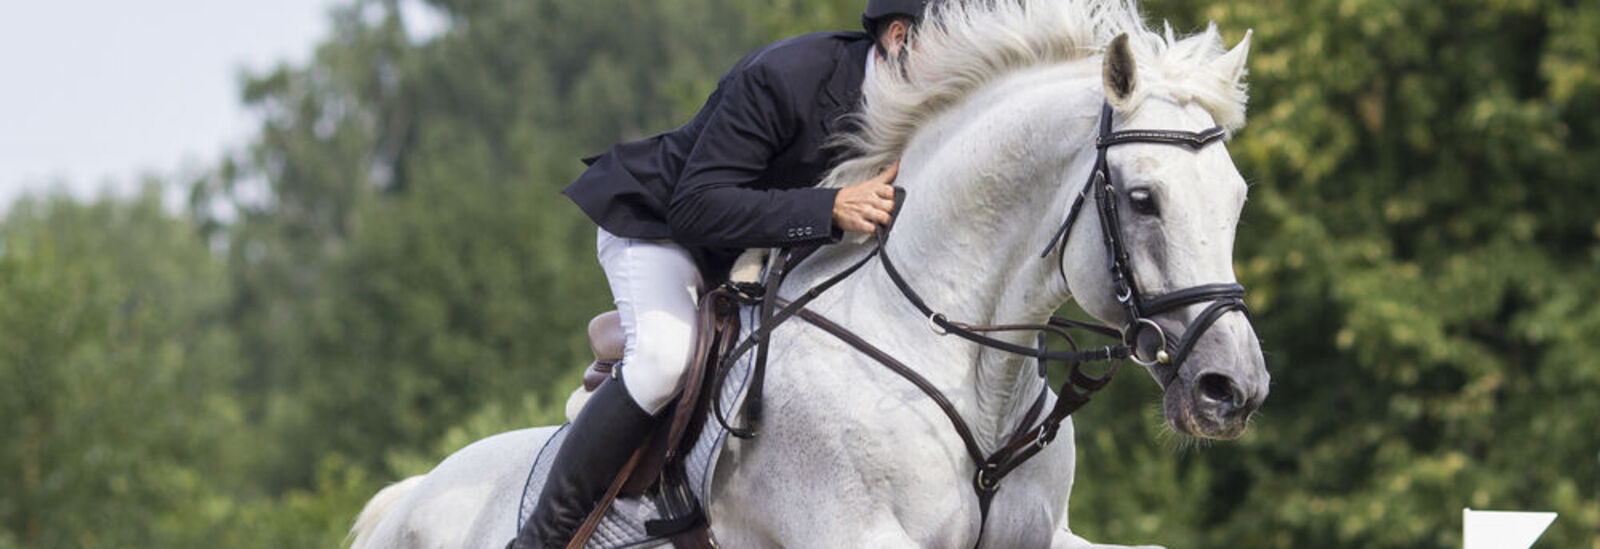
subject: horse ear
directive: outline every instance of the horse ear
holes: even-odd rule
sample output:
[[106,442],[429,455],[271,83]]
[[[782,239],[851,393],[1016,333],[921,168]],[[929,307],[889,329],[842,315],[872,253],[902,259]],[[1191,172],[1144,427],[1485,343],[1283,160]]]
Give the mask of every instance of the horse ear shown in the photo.
[[1103,76],[1105,93],[1108,101],[1112,106],[1120,110],[1129,103],[1137,86],[1137,76],[1135,64],[1129,44],[1129,36],[1125,33],[1118,36],[1111,41],[1104,56]]
[[1229,82],[1238,82],[1244,75],[1246,71],[1246,63],[1253,30],[1247,30],[1243,39],[1231,50],[1211,62],[1210,67],[1221,75]]

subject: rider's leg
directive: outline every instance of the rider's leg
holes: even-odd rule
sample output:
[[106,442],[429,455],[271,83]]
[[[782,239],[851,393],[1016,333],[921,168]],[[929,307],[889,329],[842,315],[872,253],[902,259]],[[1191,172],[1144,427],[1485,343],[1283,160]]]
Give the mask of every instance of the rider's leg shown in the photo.
[[666,406],[679,388],[692,343],[695,297],[701,278],[692,258],[683,248],[670,242],[646,241],[616,237],[601,229],[598,238],[598,255],[612,289],[626,336],[624,358],[617,377],[602,384],[570,425],[567,438],[554,461],[534,511],[512,545],[517,548],[564,547],[615,476],[654,425],[654,415]]
[[598,238],[598,255],[610,284],[625,335],[624,356],[621,367],[627,377],[628,392],[643,409],[653,415],[669,404],[681,387],[693,341],[697,294],[702,281],[694,260],[684,248],[669,241],[648,241],[616,237],[601,229]]

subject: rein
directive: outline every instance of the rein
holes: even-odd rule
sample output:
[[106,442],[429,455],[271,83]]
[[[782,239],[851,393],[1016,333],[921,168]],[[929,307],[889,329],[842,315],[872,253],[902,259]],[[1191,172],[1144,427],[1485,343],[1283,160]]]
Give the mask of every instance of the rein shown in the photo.
[[[789,302],[776,297],[776,291],[789,270],[817,248],[793,251],[786,262],[774,261],[768,270],[765,288],[736,287],[747,303],[760,304],[760,325],[721,360],[711,393],[716,400],[733,363],[753,348],[756,352],[749,392],[743,404],[744,428],[732,426],[718,404],[711,405],[716,420],[735,437],[747,439],[758,435],[767,349],[773,329],[796,315],[880,363],[924,392],[950,420],[976,468],[972,482],[980,505],[979,544],[983,537],[992,501],[1005,477],[1054,441],[1062,422],[1108,384],[1117,371],[1117,361],[1101,376],[1090,376],[1081,370],[1082,362],[1130,359],[1143,366],[1170,365],[1172,370],[1162,383],[1163,389],[1173,381],[1196,341],[1225,313],[1236,310],[1246,313],[1242,285],[1231,283],[1201,285],[1147,298],[1139,291],[1122,237],[1117,202],[1118,191],[1106,164],[1106,149],[1123,143],[1145,143],[1183,146],[1196,152],[1226,135],[1220,126],[1199,132],[1159,130],[1111,131],[1112,108],[1103,106],[1094,168],[1084,190],[1080,192],[1041,257],[1057,250],[1061,255],[1058,266],[1065,280],[1065,244],[1091,188],[1094,192],[1116,298],[1124,307],[1128,322],[1119,329],[1053,316],[1044,324],[975,325],[951,320],[935,310],[913,289],[885,251],[893,222],[877,227],[875,247],[858,261]],[[1038,360],[1039,376],[1044,377],[1048,360],[1068,363],[1069,378],[1061,385],[1057,401],[1041,422],[1034,424],[1048,398],[1048,384],[1041,389],[1027,415],[1003,447],[985,456],[969,425],[944,393],[911,367],[806,306],[817,297],[864,267],[875,256],[901,294],[928,320],[930,329],[940,336],[955,335],[984,347]],[[1193,320],[1181,339],[1174,344],[1151,317],[1208,300],[1211,304]],[[1120,339],[1120,344],[1080,351],[1068,329],[1080,329]],[[992,337],[986,333],[1017,331],[1037,332],[1039,345],[1032,348]],[[1072,348],[1068,351],[1050,351],[1045,344],[1045,334],[1060,335]],[[1160,342],[1154,349],[1141,353],[1139,335],[1153,329]],[[904,200],[904,189],[896,188],[894,220]]]

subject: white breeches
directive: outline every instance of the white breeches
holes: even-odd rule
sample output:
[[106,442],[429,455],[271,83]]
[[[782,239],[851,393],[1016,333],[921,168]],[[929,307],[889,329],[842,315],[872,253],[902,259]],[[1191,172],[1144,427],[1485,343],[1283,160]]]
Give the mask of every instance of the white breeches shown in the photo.
[[682,246],[668,240],[641,240],[615,236],[601,227],[597,236],[598,257],[609,283],[625,334],[624,358],[620,367],[629,394],[644,411],[655,414],[671,402],[681,386],[692,346],[698,292],[702,279],[694,260]]

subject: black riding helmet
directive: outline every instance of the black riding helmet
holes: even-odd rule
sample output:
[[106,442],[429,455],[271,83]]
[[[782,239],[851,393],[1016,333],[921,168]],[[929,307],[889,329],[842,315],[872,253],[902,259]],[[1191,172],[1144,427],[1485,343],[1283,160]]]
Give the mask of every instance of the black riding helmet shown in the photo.
[[867,5],[862,15],[863,28],[870,33],[875,33],[878,20],[893,16],[904,16],[919,21],[930,0],[868,0]]

